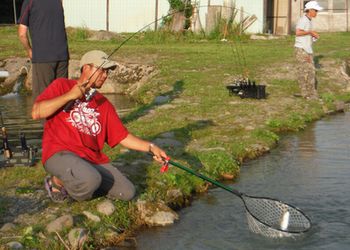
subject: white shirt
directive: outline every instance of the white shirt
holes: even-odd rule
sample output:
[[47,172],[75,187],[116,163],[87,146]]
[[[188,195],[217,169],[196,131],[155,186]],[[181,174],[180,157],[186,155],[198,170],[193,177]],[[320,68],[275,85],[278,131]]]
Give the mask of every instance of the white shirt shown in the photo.
[[[304,49],[308,54],[313,54],[312,43],[313,43],[312,38],[312,37],[309,33],[309,35],[300,36],[296,36],[295,41],[295,47]],[[300,29],[306,31],[311,31],[312,29],[312,22],[305,14],[304,16],[300,18],[298,22],[297,21],[296,29]]]

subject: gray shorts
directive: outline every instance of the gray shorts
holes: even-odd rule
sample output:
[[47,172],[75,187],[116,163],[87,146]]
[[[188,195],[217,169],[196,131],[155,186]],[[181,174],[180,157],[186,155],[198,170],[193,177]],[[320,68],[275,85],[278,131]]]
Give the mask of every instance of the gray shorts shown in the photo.
[[68,61],[58,61],[60,62],[40,63],[33,63],[32,66],[32,96],[34,102],[36,98],[53,80],[54,80],[58,78],[68,78]]
[[113,199],[130,200],[135,196],[135,186],[115,167],[109,163],[99,165],[95,165],[83,159],[71,152],[67,151],[63,151],[55,154],[47,160],[44,167],[48,173],[59,178],[62,182],[69,195],[74,199],[80,201],[87,200],[99,196],[105,195],[109,198]]

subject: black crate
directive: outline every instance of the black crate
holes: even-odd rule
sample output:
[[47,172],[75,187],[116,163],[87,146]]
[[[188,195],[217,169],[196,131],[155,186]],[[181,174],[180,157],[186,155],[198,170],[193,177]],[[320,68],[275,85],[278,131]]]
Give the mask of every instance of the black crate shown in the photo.
[[245,81],[237,81],[237,82],[227,85],[226,87],[229,91],[230,96],[231,95],[237,95],[242,98],[267,99],[266,98],[266,86],[264,85],[255,84],[255,82]]

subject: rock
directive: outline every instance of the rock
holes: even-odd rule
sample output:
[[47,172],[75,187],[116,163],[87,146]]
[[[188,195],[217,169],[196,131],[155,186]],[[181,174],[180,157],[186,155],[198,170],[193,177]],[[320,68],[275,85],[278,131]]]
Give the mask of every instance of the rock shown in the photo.
[[90,220],[96,222],[100,222],[101,220],[99,216],[95,215],[90,212],[86,211],[83,211],[83,214]]
[[107,200],[103,201],[104,202],[98,204],[97,207],[97,211],[101,213],[102,214],[109,216],[113,214],[115,210],[115,207],[113,203],[109,200]]
[[172,131],[168,132],[166,132],[161,134],[160,137],[167,138],[175,138],[175,133]]
[[337,101],[336,100],[335,105],[336,112],[344,112],[345,110],[345,102],[341,101]]
[[1,227],[0,232],[7,232],[13,230],[15,227],[16,226],[12,223],[7,223],[5,224]]
[[164,226],[169,225],[174,223],[174,221],[178,219],[178,215],[172,210],[164,204],[159,202],[155,204],[150,202],[147,202],[142,200],[138,200],[136,204],[141,218],[147,225],[154,226]]
[[6,244],[6,246],[7,248],[12,250],[13,249],[23,249],[23,245],[21,243],[13,241],[14,242],[10,242]]
[[246,132],[247,131],[251,131],[255,129],[255,128],[256,127],[252,126],[249,125],[245,127]]
[[176,106],[172,104],[165,104],[161,106],[160,105],[159,109],[164,110],[172,109],[176,108]]
[[119,247],[126,248],[135,248],[137,245],[136,239],[131,237],[125,239],[119,243],[118,244]]
[[86,241],[87,241],[88,237],[88,233],[86,229],[80,228],[75,228],[71,230],[68,235],[68,239],[71,246],[71,249],[83,249],[83,246]]
[[156,145],[163,147],[169,146],[176,147],[183,147],[183,143],[177,140],[169,138],[158,138],[153,141]]
[[113,239],[117,239],[120,235],[118,232],[109,230],[109,231],[104,232],[104,237],[108,240],[114,241],[113,240]]
[[180,189],[171,189],[167,191],[166,195],[170,200],[174,200],[181,199],[183,198],[183,194]]
[[69,228],[73,226],[74,222],[73,217],[70,215],[65,215],[58,218],[47,225],[46,228],[49,233],[55,232],[59,232],[67,228]]
[[[106,81],[102,87],[98,92],[105,93],[118,93],[123,94],[130,93],[140,88],[143,84],[148,79],[156,73],[154,67],[146,65],[138,64],[123,64],[118,62],[116,69],[110,72]],[[69,65],[69,78],[77,79],[80,75],[80,69],[79,60],[70,60]]]
[[115,33],[102,30],[101,30],[93,32],[91,30],[90,32],[92,33],[90,37],[87,39],[93,41],[110,40],[119,36]]
[[163,104],[169,102],[170,98],[169,96],[157,96],[154,101],[155,104],[160,105],[158,104]]
[[148,225],[163,226],[170,225],[174,223],[175,219],[178,219],[178,216],[171,212],[159,211],[157,212],[155,212],[152,216],[145,218],[145,220]]
[[166,194],[166,198],[169,203],[178,204],[182,204],[184,202],[184,198],[183,194],[180,189],[169,189]]
[[7,71],[9,75],[6,79],[5,78],[4,85],[10,85],[10,86],[15,84],[21,75],[22,75],[26,78],[24,78],[24,83],[27,89],[31,89],[31,78],[29,81],[29,75],[31,71],[31,65],[30,60],[26,58],[14,57],[15,58],[10,58],[3,61],[3,63],[2,68],[6,71]]
[[235,176],[235,175],[228,173],[222,173],[221,175],[224,180],[233,180]]
[[256,35],[254,34],[250,36],[250,39],[253,40],[271,40],[284,38],[284,36],[279,36],[271,35],[265,36],[267,35]]
[[265,40],[269,39],[265,36],[259,35],[256,35],[254,34],[250,36],[250,39],[253,40]]

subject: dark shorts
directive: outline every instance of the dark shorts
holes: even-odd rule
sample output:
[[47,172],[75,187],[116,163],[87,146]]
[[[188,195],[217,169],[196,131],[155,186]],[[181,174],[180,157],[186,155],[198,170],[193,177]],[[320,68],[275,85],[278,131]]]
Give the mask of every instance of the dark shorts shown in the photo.
[[39,94],[54,80],[58,78],[68,78],[68,61],[58,61],[60,62],[40,63],[33,63],[32,66],[32,94],[33,102]]
[[68,151],[63,151],[55,154],[47,160],[44,167],[48,173],[59,178],[62,182],[69,195],[74,199],[80,201],[87,200],[98,196],[105,195],[110,199],[131,200],[135,194],[135,187],[118,169],[109,163],[98,165],[93,164]]

